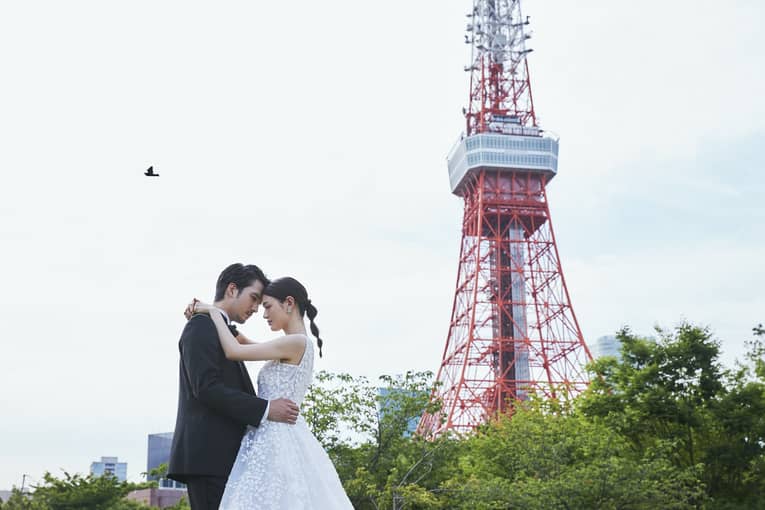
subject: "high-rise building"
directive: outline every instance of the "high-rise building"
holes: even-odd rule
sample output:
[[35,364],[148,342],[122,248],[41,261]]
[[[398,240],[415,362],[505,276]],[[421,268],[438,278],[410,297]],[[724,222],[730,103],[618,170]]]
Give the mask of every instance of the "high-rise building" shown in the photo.
[[127,463],[119,462],[117,457],[101,457],[101,461],[96,461],[91,464],[90,470],[90,474],[96,476],[102,476],[108,474],[115,476],[119,481],[123,482],[127,481]]
[[[407,393],[400,389],[390,388],[378,388],[378,416],[381,421],[387,413],[401,411],[399,406],[402,399],[399,397],[417,397],[417,393]],[[409,418],[406,429],[403,433],[404,437],[410,437],[416,430],[421,417],[417,413]]]
[[[163,464],[169,463],[173,437],[173,432],[148,434],[147,465],[147,473]],[[185,485],[172,479],[164,478],[159,478],[155,476],[147,475],[147,480],[157,480],[160,488],[171,488],[184,489]]]
[[621,342],[613,335],[606,335],[598,338],[595,342],[592,354],[594,358],[599,358],[605,356],[613,356],[620,360],[621,358]]

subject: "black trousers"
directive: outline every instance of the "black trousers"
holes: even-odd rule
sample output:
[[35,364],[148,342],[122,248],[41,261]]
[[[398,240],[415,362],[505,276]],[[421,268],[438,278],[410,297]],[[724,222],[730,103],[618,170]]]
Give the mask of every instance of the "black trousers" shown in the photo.
[[223,477],[201,476],[196,477],[190,477],[186,482],[189,502],[192,510],[218,510],[221,502],[227,479]]

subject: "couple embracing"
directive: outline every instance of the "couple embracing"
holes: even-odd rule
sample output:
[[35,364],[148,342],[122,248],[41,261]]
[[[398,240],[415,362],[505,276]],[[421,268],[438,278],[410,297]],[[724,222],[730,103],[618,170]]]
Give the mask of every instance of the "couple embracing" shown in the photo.
[[[179,340],[180,372],[178,412],[167,477],[186,483],[191,510],[353,509],[331,461],[299,413],[299,407],[312,380],[314,357],[313,341],[307,336],[304,318],[307,314],[321,356],[322,341],[314,320],[317,314],[304,286],[293,278],[287,277],[270,281],[257,266],[236,263],[226,268],[218,278],[214,303],[210,305],[194,300],[186,309],[187,323]],[[282,331],[285,335],[259,344],[236,330],[232,323],[244,323],[262,305],[263,315],[273,331]],[[258,375],[257,394],[243,361],[267,361]]]

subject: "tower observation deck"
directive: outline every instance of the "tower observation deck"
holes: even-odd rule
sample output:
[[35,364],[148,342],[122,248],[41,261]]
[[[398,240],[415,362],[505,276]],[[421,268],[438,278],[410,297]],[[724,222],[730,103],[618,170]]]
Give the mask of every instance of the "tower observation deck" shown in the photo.
[[508,170],[525,170],[531,172],[538,172],[547,176],[549,180],[557,174],[558,146],[558,139],[547,135],[543,136],[541,130],[534,127],[528,128],[519,126],[518,128],[505,128],[506,134],[481,133],[461,138],[454,147],[448,157],[449,179],[453,193],[461,196],[464,183],[469,177],[473,177],[483,169]]
[[526,47],[528,18],[522,18],[520,0],[473,0],[467,23],[465,41],[471,45],[471,63],[464,70],[470,73],[468,108],[463,109],[467,128],[447,157],[451,191],[463,199],[464,209],[456,286],[448,335],[436,381],[440,383],[433,396],[444,404],[439,413],[423,415],[417,431],[424,435],[436,435],[446,431],[467,432],[499,413],[511,412],[515,403],[534,394],[547,398],[572,397],[588,385],[584,364],[592,359],[572,308],[555,242],[545,188],[557,173],[559,140],[538,127],[532,98]]

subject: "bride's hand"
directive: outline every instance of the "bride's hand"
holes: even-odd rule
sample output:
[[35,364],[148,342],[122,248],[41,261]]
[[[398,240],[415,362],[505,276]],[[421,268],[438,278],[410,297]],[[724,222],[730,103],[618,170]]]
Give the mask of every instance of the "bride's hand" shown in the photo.
[[195,298],[187,305],[184,314],[187,320],[191,318],[191,316],[197,313],[209,313],[214,307],[214,306],[202,302]]

